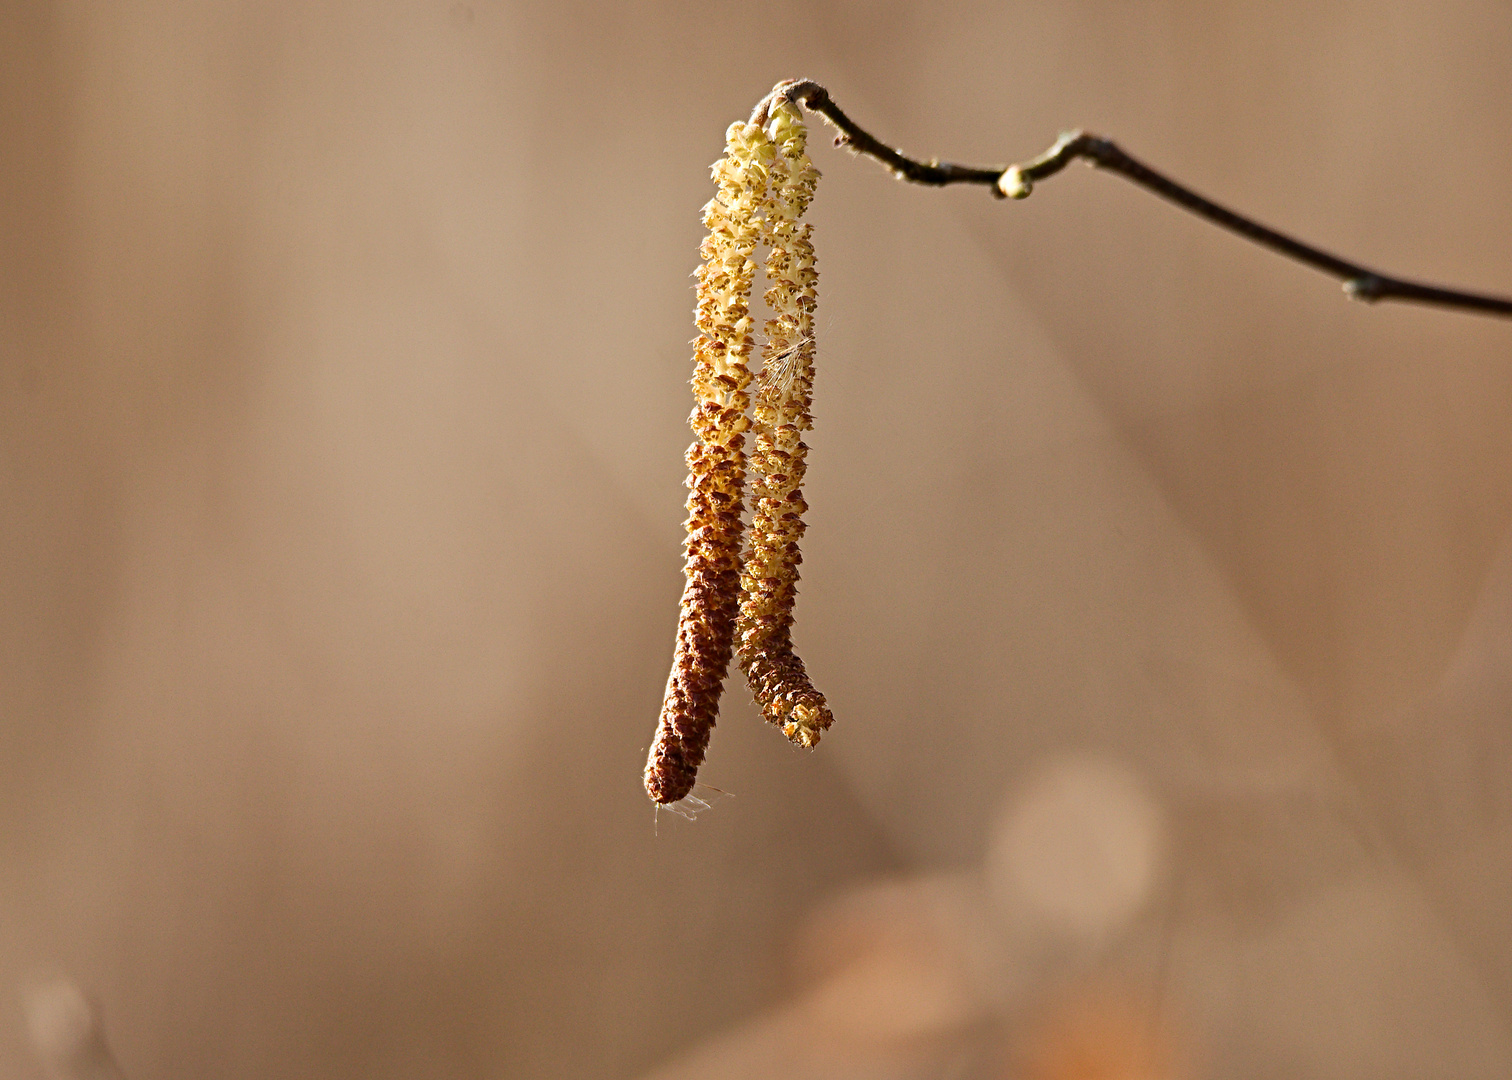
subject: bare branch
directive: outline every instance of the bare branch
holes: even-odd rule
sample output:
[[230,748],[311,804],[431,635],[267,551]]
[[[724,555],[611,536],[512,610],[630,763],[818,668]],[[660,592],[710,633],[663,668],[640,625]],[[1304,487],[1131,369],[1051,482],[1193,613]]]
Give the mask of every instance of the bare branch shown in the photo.
[[834,144],[877,159],[898,178],[923,185],[978,184],[988,187],[996,197],[1026,198],[1036,182],[1052,177],[1077,158],[1111,171],[1217,225],[1340,280],[1348,296],[1363,301],[1398,300],[1500,316],[1512,316],[1512,299],[1445,288],[1401,279],[1322,251],[1215,203],[1138,161],[1106,138],[1079,131],[1064,133],[1048,151],[1031,161],[1006,167],[979,168],[932,160],[923,163],[885,145],[850,119],[831,99],[825,87],[809,79],[780,83],[759,103],[751,120],[764,123],[771,107],[778,98],[796,102],[817,113],[839,130]]

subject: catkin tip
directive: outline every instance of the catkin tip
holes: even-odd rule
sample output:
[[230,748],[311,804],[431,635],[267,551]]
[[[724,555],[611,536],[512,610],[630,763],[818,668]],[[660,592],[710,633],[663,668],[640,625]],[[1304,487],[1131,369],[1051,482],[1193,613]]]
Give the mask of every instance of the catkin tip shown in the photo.
[[807,749],[811,749],[818,745],[824,730],[828,728],[832,722],[832,718],[826,706],[797,705],[792,711],[790,719],[782,725],[783,734],[793,743]]

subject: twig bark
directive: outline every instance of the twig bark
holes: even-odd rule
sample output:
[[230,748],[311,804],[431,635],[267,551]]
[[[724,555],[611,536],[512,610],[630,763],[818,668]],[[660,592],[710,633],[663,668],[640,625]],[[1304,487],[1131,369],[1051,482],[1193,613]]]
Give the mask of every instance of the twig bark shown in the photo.
[[1362,301],[1397,300],[1512,318],[1512,299],[1419,283],[1389,275],[1318,249],[1215,203],[1133,158],[1109,139],[1079,131],[1064,133],[1048,151],[1031,161],[1006,167],[980,168],[939,161],[918,161],[890,148],[855,123],[831,99],[825,87],[809,79],[779,83],[757,106],[752,122],[764,124],[773,104],[780,98],[800,104],[821,115],[840,132],[834,143],[877,159],[900,179],[925,185],[976,184],[988,187],[996,197],[1022,199],[1029,195],[1035,183],[1051,177],[1078,158],[1111,171],[1217,225],[1340,280],[1348,296]]

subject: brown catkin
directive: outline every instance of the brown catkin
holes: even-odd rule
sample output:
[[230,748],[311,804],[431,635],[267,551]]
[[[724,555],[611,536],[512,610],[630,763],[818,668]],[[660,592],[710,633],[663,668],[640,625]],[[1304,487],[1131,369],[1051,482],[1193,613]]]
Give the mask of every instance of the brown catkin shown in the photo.
[[771,248],[765,271],[771,285],[764,296],[774,316],[766,325],[768,341],[753,416],[754,447],[750,456],[753,513],[741,576],[741,596],[737,630],[739,661],[764,716],[796,744],[812,748],[833,720],[823,695],[814,688],[790,640],[806,505],[801,492],[808,448],[800,436],[813,425],[810,411],[814,354],[813,323],[817,278],[810,226],[799,222],[814,194],[819,175],[806,154],[806,130],[796,105],[779,99],[771,109],[769,131],[778,151],[771,170],[771,196],[762,239]]
[[751,376],[746,363],[752,344],[749,304],[755,266],[753,259],[767,208],[767,177],[777,153],[765,130],[750,123],[735,123],[727,131],[727,155],[711,168],[720,191],[704,208],[703,221],[709,232],[701,247],[702,263],[698,272],[693,390],[696,402],[689,421],[696,438],[687,452],[689,488],[685,575],[673,664],[643,780],[649,796],[660,805],[675,802],[690,794],[709,741],[734,644],[735,624],[739,607],[746,414]]

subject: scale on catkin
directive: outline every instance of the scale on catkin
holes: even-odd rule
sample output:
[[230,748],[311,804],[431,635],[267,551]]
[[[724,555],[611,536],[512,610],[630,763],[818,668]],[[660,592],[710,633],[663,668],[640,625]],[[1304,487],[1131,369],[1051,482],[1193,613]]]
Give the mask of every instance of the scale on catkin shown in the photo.
[[[726,155],[711,168],[719,192],[704,208],[705,237],[698,272],[692,426],[695,438],[686,455],[689,464],[685,577],[672,670],[644,777],[647,792],[658,805],[676,802],[691,793],[709,741],[730,660],[736,654],[763,715],[797,745],[813,747],[833,720],[824,698],[812,685],[790,641],[805,505],[800,491],[807,449],[801,434],[809,428],[814,355],[813,326],[817,279],[810,225],[800,221],[814,194],[819,175],[806,154],[806,130],[799,108],[774,92],[749,123],[733,123],[728,130]],[[748,361],[753,344],[750,304],[758,247],[767,247],[765,301],[772,312],[754,402]],[[746,469],[752,473],[750,530],[742,526]],[[748,462],[745,451],[746,432],[754,438]]]

